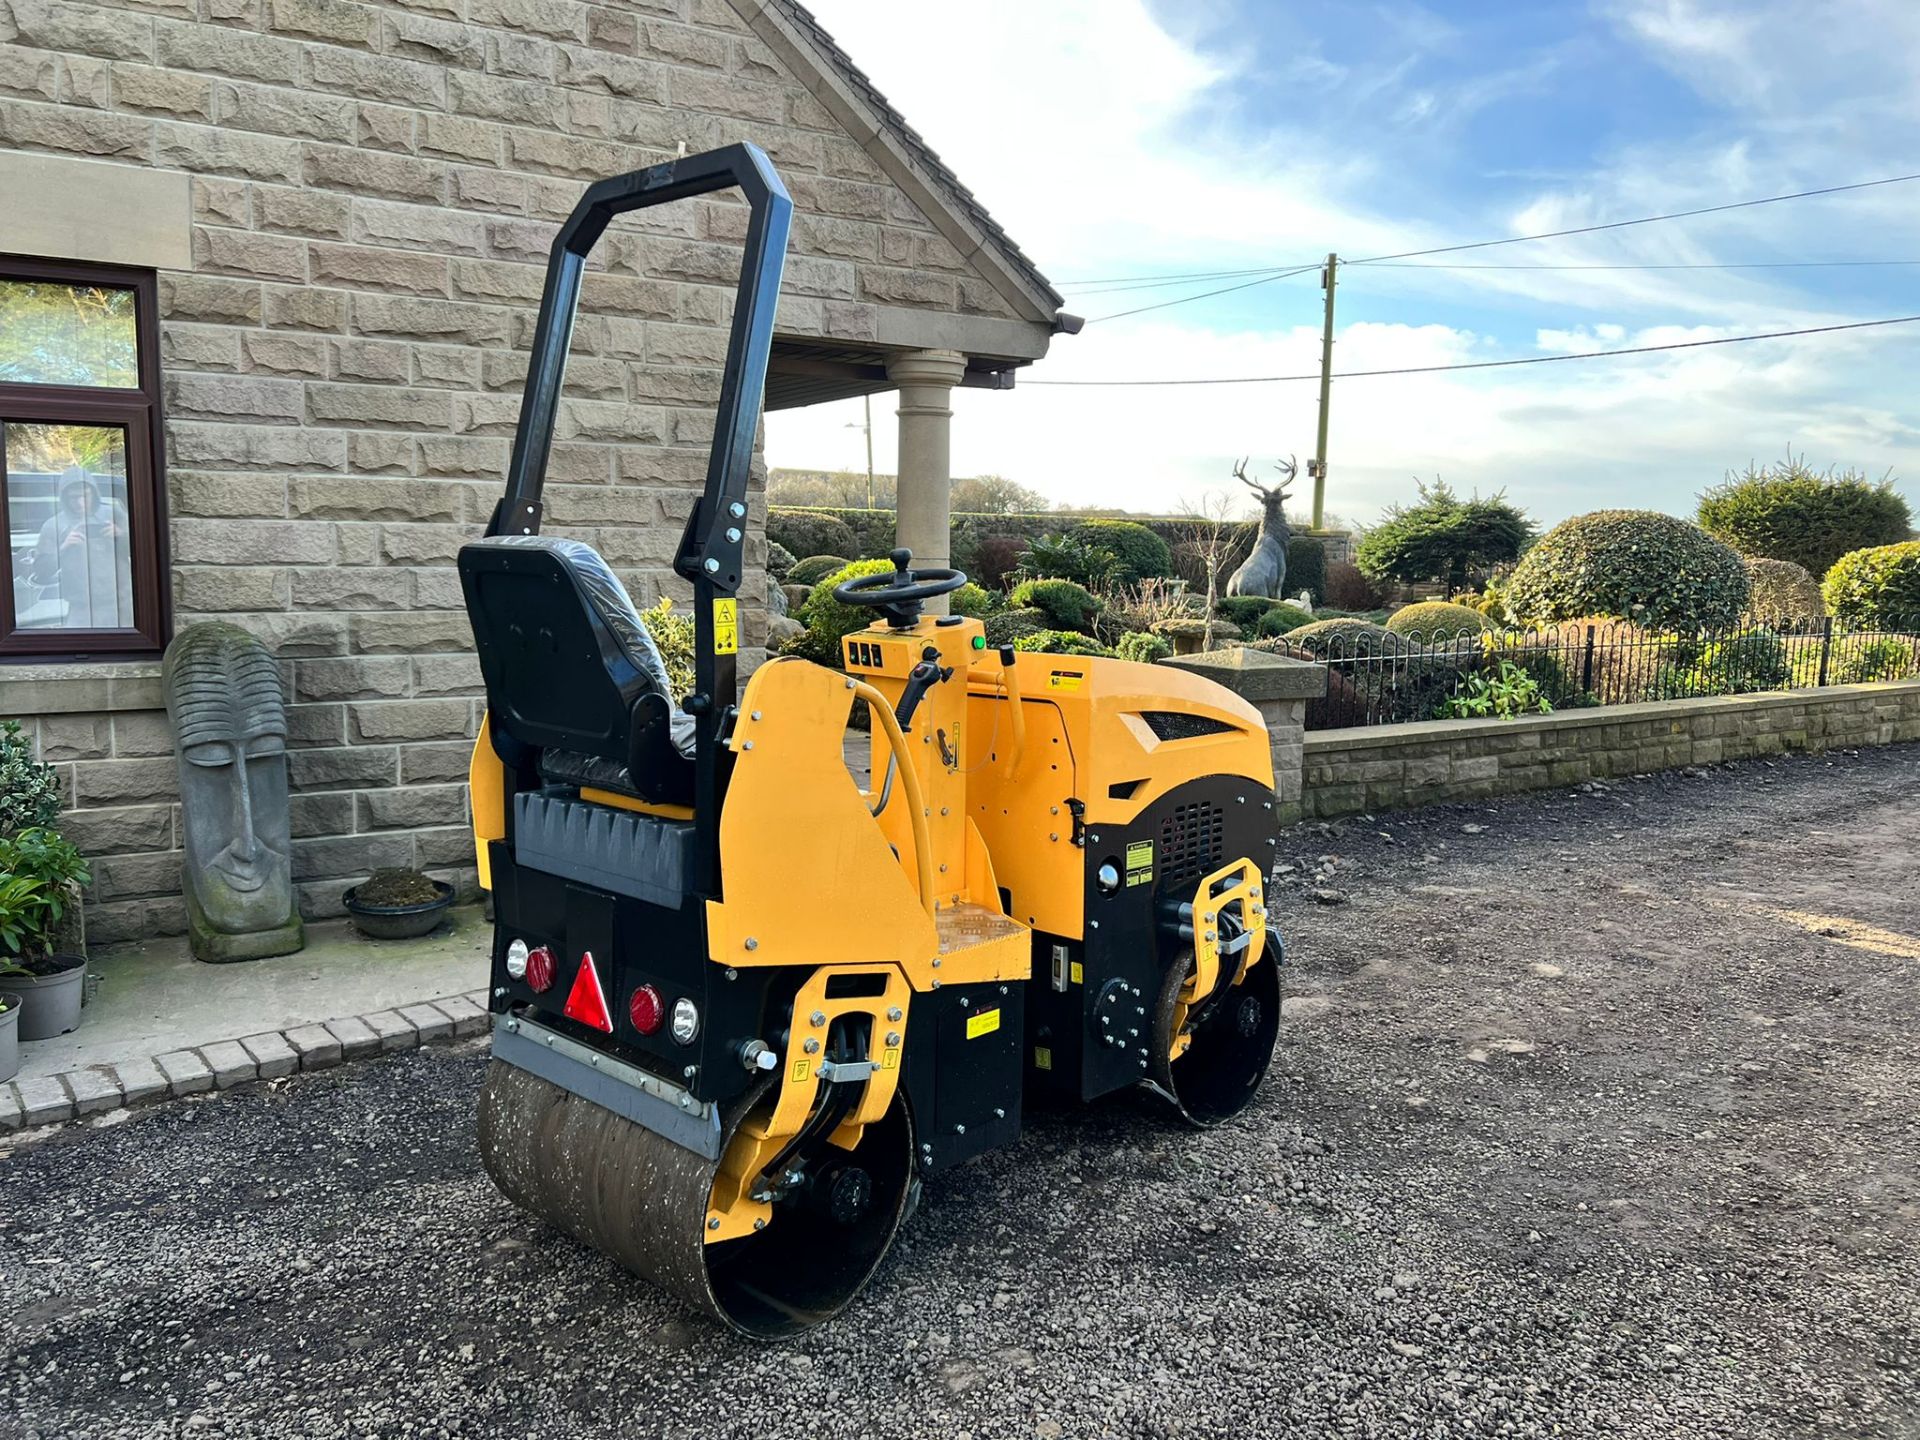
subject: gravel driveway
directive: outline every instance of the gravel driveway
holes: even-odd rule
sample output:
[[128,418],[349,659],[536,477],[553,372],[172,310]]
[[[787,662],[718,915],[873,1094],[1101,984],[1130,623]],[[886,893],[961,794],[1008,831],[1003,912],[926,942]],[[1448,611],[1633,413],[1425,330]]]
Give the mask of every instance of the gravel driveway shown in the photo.
[[1634,781],[1482,807],[1301,828],[1285,838],[1290,1022],[1264,1099],[1236,1125],[1202,1136],[1175,1129],[1138,1101],[1038,1117],[1020,1147],[935,1183],[892,1262],[849,1317],[794,1344],[752,1349],[707,1328],[499,1199],[477,1167],[470,1136],[481,1050],[421,1052],[14,1143],[0,1166],[0,1435],[944,1437],[1920,1435],[1920,746]]

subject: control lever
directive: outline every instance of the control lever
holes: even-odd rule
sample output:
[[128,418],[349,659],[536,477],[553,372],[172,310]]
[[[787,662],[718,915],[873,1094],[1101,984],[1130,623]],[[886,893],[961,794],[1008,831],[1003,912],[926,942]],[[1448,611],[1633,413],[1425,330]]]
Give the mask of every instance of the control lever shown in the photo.
[[923,652],[923,659],[910,670],[906,686],[896,706],[896,717],[903,732],[910,728],[913,714],[929,689],[935,684],[949,680],[954,673],[952,667],[942,667],[938,664],[939,650],[929,645]]

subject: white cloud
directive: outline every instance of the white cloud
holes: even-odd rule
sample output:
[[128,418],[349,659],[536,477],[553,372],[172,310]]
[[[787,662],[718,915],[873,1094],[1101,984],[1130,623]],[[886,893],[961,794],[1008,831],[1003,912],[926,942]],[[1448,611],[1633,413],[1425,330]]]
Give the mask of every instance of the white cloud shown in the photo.
[[[1215,6],[1191,35],[1157,24],[1140,0],[971,0],[967,24],[887,0],[815,0],[820,18],[1045,269],[1065,277],[1269,263],[1340,249],[1361,254],[1590,223],[1898,172],[1920,136],[1920,94],[1906,80],[1920,60],[1920,8],[1902,0],[1844,0],[1813,10],[1792,0],[1614,0],[1601,9],[1626,40],[1712,101],[1699,125],[1537,184],[1521,203],[1435,225],[1391,181],[1394,158],[1312,134],[1313,97],[1377,85],[1382,104],[1419,105],[1390,53],[1365,72],[1307,49],[1292,64],[1303,104],[1250,141],[1231,103],[1251,57],[1219,38],[1235,33]],[[1329,508],[1366,519],[1436,472],[1464,488],[1505,489],[1545,520],[1606,503],[1679,510],[1728,466],[1804,447],[1812,460],[1920,475],[1920,436],[1903,378],[1920,354],[1919,327],[1461,374],[1347,380],[1334,386]],[[1208,328],[1179,308],[1063,335],[1013,392],[955,394],[954,473],[1003,473],[1061,500],[1166,510],[1226,480],[1232,460],[1312,450],[1314,384],[1071,389],[1032,381],[1311,373],[1318,368],[1317,295],[1310,276],[1251,293],[1292,297],[1247,313],[1300,318]],[[1341,289],[1417,319],[1444,306],[1452,324],[1342,322],[1335,367],[1373,369],[1591,351],[1866,318],[1900,311],[1773,271],[1378,270],[1349,271]],[[1452,258],[1546,264],[1911,255],[1918,185],[1855,193],[1838,209],[1810,202]],[[769,417],[770,462],[855,469],[865,463],[858,401]],[[1549,83],[1559,57],[1474,70],[1461,41],[1416,11],[1396,11],[1462,69],[1439,111],[1471,110],[1473,93],[1511,94]],[[893,398],[874,398],[875,464],[894,468]],[[1093,314],[1180,294],[1150,290],[1068,302]]]

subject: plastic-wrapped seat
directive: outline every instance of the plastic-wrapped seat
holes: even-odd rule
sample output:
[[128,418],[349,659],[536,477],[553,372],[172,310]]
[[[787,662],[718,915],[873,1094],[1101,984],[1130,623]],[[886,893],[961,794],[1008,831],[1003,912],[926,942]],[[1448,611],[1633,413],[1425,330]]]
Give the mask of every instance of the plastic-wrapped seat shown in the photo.
[[540,772],[553,781],[605,789],[660,803],[689,803],[692,793],[693,718],[675,706],[664,662],[620,581],[597,552],[583,542],[542,536],[498,536],[473,541],[460,549],[458,564],[496,735],[538,752]]

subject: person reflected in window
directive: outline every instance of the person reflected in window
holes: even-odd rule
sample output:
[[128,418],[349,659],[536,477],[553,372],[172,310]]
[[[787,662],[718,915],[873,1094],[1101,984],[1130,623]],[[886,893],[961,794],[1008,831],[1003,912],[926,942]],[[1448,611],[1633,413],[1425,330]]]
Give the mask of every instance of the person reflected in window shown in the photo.
[[60,488],[55,514],[43,527],[24,572],[31,583],[57,595],[64,615],[41,622],[67,628],[123,628],[132,624],[132,608],[128,521],[123,505],[103,495],[96,480],[77,465],[69,468]]

